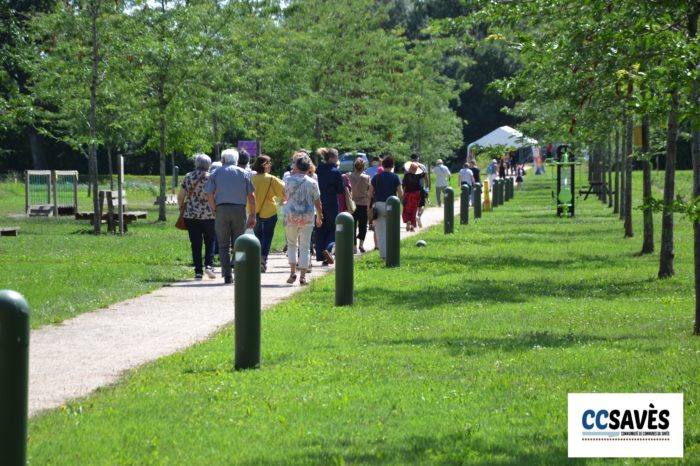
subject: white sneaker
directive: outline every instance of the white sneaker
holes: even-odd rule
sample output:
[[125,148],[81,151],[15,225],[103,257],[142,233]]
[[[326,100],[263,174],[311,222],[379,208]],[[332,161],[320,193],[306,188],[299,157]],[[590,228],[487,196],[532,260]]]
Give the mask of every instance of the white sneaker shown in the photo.
[[216,278],[216,275],[214,271],[211,267],[207,267],[204,271],[208,278],[212,279]]

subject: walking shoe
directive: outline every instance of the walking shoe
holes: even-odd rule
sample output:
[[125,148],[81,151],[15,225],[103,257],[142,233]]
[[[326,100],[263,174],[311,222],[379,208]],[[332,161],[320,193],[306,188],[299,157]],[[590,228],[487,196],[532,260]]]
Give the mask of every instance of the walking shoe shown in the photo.
[[421,228],[423,227],[421,219],[421,216],[417,216],[417,225],[420,229]]
[[322,254],[325,259],[324,263],[327,263],[327,265],[332,265],[334,262],[334,260],[331,254],[326,250],[322,251]]
[[233,277],[229,276],[228,277],[224,277],[224,283],[228,285],[231,284],[233,284]]
[[212,279],[216,278],[216,275],[212,267],[206,267],[204,271],[208,278]]
[[203,276],[201,273],[197,273],[196,275],[195,273],[195,280],[200,281],[198,280],[202,280]]
[[261,263],[261,273],[265,273],[267,269],[267,267],[266,263],[262,262]]

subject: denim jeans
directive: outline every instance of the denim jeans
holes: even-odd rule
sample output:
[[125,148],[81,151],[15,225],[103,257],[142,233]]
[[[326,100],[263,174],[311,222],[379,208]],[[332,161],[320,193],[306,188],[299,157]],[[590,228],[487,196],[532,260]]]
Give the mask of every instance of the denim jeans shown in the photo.
[[278,219],[278,215],[273,215],[272,217],[264,218],[257,216],[256,223],[254,230],[255,235],[261,243],[261,257],[266,258],[269,254],[276,224]]
[[191,245],[192,255],[193,262],[196,274],[203,274],[202,251],[202,245],[204,244],[205,251],[204,262],[204,266],[209,267],[213,267],[214,257],[214,245],[216,236],[215,229],[215,220],[185,219]]

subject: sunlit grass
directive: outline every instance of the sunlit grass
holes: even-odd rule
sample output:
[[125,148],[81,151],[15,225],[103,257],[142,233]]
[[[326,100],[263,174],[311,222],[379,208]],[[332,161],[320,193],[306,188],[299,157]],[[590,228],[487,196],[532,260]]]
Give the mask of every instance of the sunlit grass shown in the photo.
[[[524,190],[512,201],[468,226],[456,225],[455,235],[444,236],[440,226],[421,234],[428,248],[414,248],[415,238],[402,243],[401,268],[387,270],[374,253],[356,264],[355,305],[334,308],[334,276],[324,277],[288,301],[269,309],[263,316],[263,362],[260,371],[233,372],[233,331],[229,327],[210,341],[132,372],[123,382],[31,420],[29,458],[37,464],[567,464],[567,394],[571,392],[683,392],[685,396],[685,461],[689,464],[700,461],[700,423],[697,375],[700,340],[692,335],[693,313],[691,230],[686,222],[678,222],[675,278],[657,281],[658,256],[638,256],[640,239],[623,240],[622,224],[596,199],[579,203],[577,219],[557,219],[545,178],[527,176]],[[635,225],[642,236],[638,212]]]

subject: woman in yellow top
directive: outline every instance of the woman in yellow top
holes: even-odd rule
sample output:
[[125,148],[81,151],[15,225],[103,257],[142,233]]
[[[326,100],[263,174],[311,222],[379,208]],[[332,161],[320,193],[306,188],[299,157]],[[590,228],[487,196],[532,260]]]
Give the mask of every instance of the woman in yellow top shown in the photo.
[[272,163],[271,158],[266,155],[259,155],[251,168],[257,173],[250,178],[255,188],[256,198],[256,221],[254,232],[261,244],[261,271],[265,273],[267,260],[271,245],[277,220],[277,206],[275,202],[275,198],[286,200],[286,195],[284,192],[284,183],[278,178],[270,174]]

